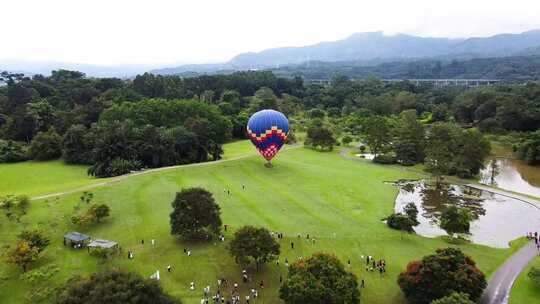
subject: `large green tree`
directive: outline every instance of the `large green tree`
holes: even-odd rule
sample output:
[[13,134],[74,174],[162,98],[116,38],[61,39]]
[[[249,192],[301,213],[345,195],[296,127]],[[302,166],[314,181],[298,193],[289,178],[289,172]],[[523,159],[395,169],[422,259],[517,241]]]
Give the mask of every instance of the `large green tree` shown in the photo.
[[170,216],[171,233],[187,239],[210,238],[220,232],[222,222],[220,216],[220,208],[214,199],[212,193],[202,188],[187,188],[177,193],[175,198],[172,204],[173,210]]
[[463,207],[458,207],[454,205],[451,205],[444,210],[441,214],[440,219],[440,227],[446,231],[450,235],[457,233],[469,233],[470,225],[470,221],[473,219],[469,210]]
[[404,165],[408,165],[417,163],[423,160],[424,156],[424,151],[425,131],[423,126],[416,118],[416,110],[408,110],[401,113],[400,115],[394,131],[395,135],[394,136],[393,145],[398,162]]
[[343,265],[335,256],[322,253],[316,253],[308,258],[299,260],[291,265],[287,277],[279,291],[281,299],[287,304],[340,304],[344,303],[355,304],[360,303],[360,294],[356,276],[352,273],[346,271]]
[[376,156],[380,155],[379,154],[387,152],[391,141],[391,135],[390,128],[384,117],[380,116],[373,116],[366,119],[363,124],[364,140],[366,145],[370,148],[370,152]]
[[264,228],[259,228],[251,226],[244,226],[234,233],[234,237],[229,246],[229,250],[231,254],[235,259],[237,263],[247,263],[251,260],[255,261],[257,269],[259,269],[259,265],[274,260],[280,253],[280,244],[273,238],[268,230]]
[[39,132],[33,139],[30,145],[30,149],[29,150],[31,158],[38,160],[48,160],[58,158],[62,155],[62,139],[60,135],[53,129],[46,132]]
[[455,292],[467,293],[472,301],[478,300],[487,284],[485,276],[476,266],[475,262],[468,256],[463,253],[460,249],[454,248],[448,248],[444,249],[437,249],[435,254],[425,256],[421,261],[413,261],[408,264],[406,270],[401,273],[398,277],[398,284],[409,302],[415,304],[427,304],[433,301],[449,295]]
[[308,127],[305,142],[306,145],[313,147],[317,149],[327,150],[331,151],[336,143],[337,142],[333,135],[332,131],[327,127],[320,124],[313,123]]

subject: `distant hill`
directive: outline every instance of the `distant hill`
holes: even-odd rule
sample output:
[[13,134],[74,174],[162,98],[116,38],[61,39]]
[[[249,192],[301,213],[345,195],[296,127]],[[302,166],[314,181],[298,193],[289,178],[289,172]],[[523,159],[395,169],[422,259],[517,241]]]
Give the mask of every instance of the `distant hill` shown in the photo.
[[310,62],[271,69],[276,75],[288,77],[301,76],[305,79],[329,79],[334,75],[338,74],[358,79],[374,76],[386,79],[418,79],[424,78],[447,79],[500,79],[512,82],[524,82],[532,80],[540,80],[540,54],[530,56],[522,56],[479,58],[464,60],[449,60],[427,59],[383,63],[375,66],[365,66],[354,61],[336,62]]
[[333,62],[354,61],[366,66],[389,62],[438,57],[456,59],[465,59],[489,57],[498,57],[518,55],[528,55],[521,53],[540,47],[540,30],[535,30],[517,34],[503,34],[482,38],[455,39],[441,38],[426,38],[403,34],[389,35],[379,32],[356,33],[347,38],[331,42],[324,42],[308,46],[298,47],[289,47],[269,49],[256,53],[244,53],[236,56],[226,63],[220,64],[192,65],[163,69],[153,70],[152,73],[159,74],[180,74],[188,72],[203,73],[210,73],[223,70],[225,71],[254,69],[278,68],[284,65],[298,64],[310,61]]

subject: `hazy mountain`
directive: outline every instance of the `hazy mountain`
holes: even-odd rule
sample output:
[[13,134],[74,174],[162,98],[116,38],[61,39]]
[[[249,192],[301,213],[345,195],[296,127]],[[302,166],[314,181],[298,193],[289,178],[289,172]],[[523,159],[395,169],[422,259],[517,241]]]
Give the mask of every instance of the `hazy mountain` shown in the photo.
[[3,70],[15,72],[15,71],[30,75],[33,74],[37,74],[50,75],[51,71],[61,69],[76,70],[82,72],[91,77],[113,77],[128,78],[152,69],[159,67],[160,66],[144,65],[125,65],[107,66],[60,62],[49,62],[9,59],[0,59],[0,70]]
[[207,73],[222,70],[232,70],[274,68],[287,65],[313,61],[333,62],[340,61],[348,61],[363,62],[367,65],[373,65],[387,62],[438,57],[445,57],[455,59],[465,59],[519,55],[526,50],[540,47],[540,30],[534,30],[518,34],[503,34],[482,38],[455,39],[441,38],[426,38],[403,34],[389,35],[379,32],[356,33],[344,39],[330,42],[323,42],[309,46],[274,48],[255,53],[243,53],[222,64],[178,66],[178,67],[151,71],[158,74],[179,74],[189,72]]

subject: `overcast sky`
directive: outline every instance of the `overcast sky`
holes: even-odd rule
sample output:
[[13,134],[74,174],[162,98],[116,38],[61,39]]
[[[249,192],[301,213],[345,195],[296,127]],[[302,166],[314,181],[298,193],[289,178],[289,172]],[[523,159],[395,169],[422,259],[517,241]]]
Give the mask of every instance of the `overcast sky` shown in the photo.
[[14,59],[73,62],[106,65],[138,64],[191,63],[226,61],[238,53],[282,46],[299,46],[344,38],[355,32],[376,31],[380,30],[390,34],[399,32],[423,36],[455,37],[487,36],[499,33],[516,33],[540,27],[540,0],[443,0],[361,0],[351,1],[329,0],[325,1],[311,0],[149,0],[0,0],[0,19],[3,26],[0,32],[0,59]]

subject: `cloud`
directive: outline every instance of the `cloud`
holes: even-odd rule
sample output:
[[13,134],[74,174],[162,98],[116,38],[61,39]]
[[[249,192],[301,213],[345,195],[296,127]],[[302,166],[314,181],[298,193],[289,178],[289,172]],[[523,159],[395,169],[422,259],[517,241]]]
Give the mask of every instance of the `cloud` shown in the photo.
[[388,0],[368,1],[262,0],[191,0],[156,0],[150,1],[104,0],[84,1],[62,0],[27,0],[7,1],[1,5],[3,30],[0,49],[0,58],[13,58],[30,60],[59,61],[114,65],[123,64],[151,64],[224,61],[241,52],[256,51],[272,47],[305,45],[323,41],[337,40],[356,32],[383,30],[387,33],[405,33],[425,36],[456,37],[487,36],[503,32],[520,32],[534,28],[540,28],[540,2],[536,0],[499,1],[469,0],[440,1],[432,0],[392,1]]

